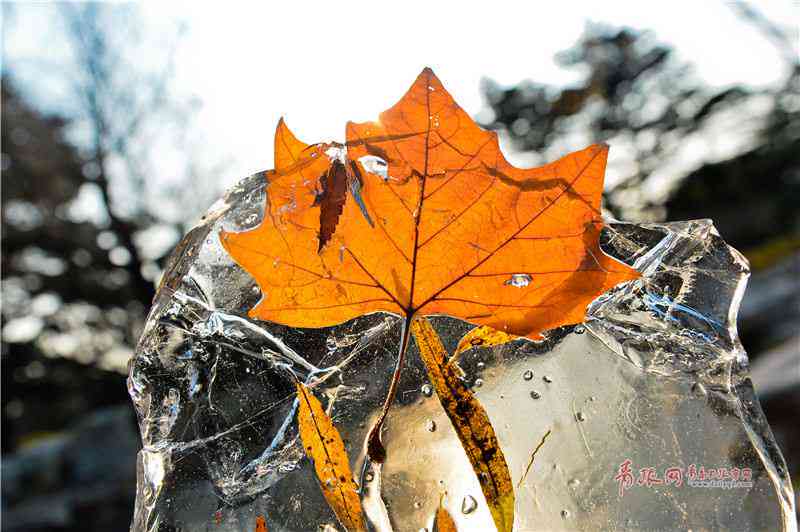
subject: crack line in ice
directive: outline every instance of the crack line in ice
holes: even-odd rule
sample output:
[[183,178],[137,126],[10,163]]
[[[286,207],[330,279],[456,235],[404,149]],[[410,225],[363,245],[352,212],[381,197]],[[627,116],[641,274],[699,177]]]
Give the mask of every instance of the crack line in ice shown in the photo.
[[[723,326],[718,322],[704,315],[691,307],[679,303],[673,300],[666,295],[660,295],[647,292],[644,296],[644,303],[649,309],[655,312],[660,316],[671,321],[680,322],[677,318],[669,315],[672,309],[676,309],[692,316],[716,328],[723,329]],[[665,307],[665,310],[661,310],[661,307]]]

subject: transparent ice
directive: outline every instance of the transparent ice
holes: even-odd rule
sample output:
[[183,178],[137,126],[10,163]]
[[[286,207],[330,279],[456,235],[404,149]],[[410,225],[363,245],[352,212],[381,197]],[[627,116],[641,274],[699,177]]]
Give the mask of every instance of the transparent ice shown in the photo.
[[[736,315],[749,272],[742,256],[724,243],[709,221],[640,225],[610,223],[603,233],[603,250],[643,272],[643,279],[617,287],[591,303],[585,324],[549,331],[543,342],[518,341],[500,347],[469,350],[458,362],[495,428],[516,487],[516,530],[711,530],[796,529],[793,492],[785,465],[748,378],[748,359],[736,335]],[[166,271],[130,370],[129,389],[139,417],[143,448],[139,454],[137,497],[132,531],[254,531],[257,516],[264,516],[269,531],[343,530],[322,496],[314,471],[300,444],[295,416],[294,378],[308,383],[327,407],[346,444],[372,530],[430,531],[441,494],[460,532],[495,530],[481,490],[453,429],[431,388],[412,341],[397,398],[387,418],[383,442],[389,455],[381,470],[364,464],[364,440],[380,409],[396,359],[401,326],[398,317],[377,312],[328,329],[298,329],[249,319],[246,312],[262,297],[252,278],[232,261],[218,241],[219,230],[239,231],[259,225],[265,200],[265,177],[257,173],[233,188],[179,244]],[[750,469],[752,485],[726,488],[663,484],[665,469],[690,467],[730,471]],[[435,317],[432,322],[450,351],[471,325],[448,317]],[[620,482],[614,479],[627,459],[637,482],[642,469],[653,468],[661,483],[635,483],[620,494]],[[532,453],[547,431],[551,431],[524,478]]]

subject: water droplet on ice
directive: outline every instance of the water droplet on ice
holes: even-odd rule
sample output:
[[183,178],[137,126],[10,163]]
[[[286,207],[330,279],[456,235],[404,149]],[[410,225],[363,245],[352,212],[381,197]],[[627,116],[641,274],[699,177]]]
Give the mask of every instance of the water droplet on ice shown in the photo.
[[479,378],[475,380],[474,385],[475,388],[479,388],[483,385],[484,381],[481,379]]
[[482,370],[485,369],[485,363],[481,362],[478,362],[477,364],[477,368],[478,370]]
[[426,429],[430,432],[435,432],[436,428],[436,424],[435,421],[431,420],[427,420],[426,425]]
[[569,518],[570,514],[569,511],[565,509],[561,511],[561,516],[564,520],[565,519]]
[[583,325],[577,325],[574,330],[575,333],[578,334],[584,334],[586,329],[585,328]]
[[576,413],[576,417],[577,421],[582,422],[586,420],[586,417],[584,413],[579,411],[579,412]]
[[504,282],[504,284],[520,288],[525,287],[529,285],[532,279],[530,275],[526,274],[512,274],[510,278]]
[[462,503],[461,510],[463,514],[469,514],[477,509],[477,502],[475,498],[470,495],[464,497]]
[[543,376],[543,381],[546,383],[552,383],[553,381],[551,377],[547,375]]
[[415,509],[417,509],[421,508],[421,503],[419,501],[415,501],[413,505]]
[[429,397],[431,397],[433,393],[433,389],[431,385],[429,384],[424,384],[421,388],[421,392],[424,396]]
[[530,370],[526,370],[523,374],[523,379],[527,381],[531,380],[533,377],[533,371]]
[[541,398],[541,394],[538,392],[534,390],[533,389],[530,393],[531,398],[536,399],[537,399]]

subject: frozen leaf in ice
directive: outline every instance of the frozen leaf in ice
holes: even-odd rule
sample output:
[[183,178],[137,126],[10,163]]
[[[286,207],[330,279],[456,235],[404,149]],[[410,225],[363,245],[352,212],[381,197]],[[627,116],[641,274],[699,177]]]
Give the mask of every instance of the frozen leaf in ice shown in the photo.
[[299,429],[301,438],[307,454],[311,457],[325,497],[342,525],[349,531],[365,531],[360,500],[352,476],[348,456],[340,435],[320,403],[305,385],[296,383],[299,406]]
[[[248,315],[292,326],[331,326],[369,312],[386,311],[404,316],[406,328],[424,315],[447,314],[512,334],[538,339],[544,329],[582,322],[587,304],[610,287],[639,277],[638,271],[603,254],[599,247],[601,196],[608,146],[595,145],[543,167],[525,170],[511,166],[501,154],[496,134],[479,128],[455,102],[430,69],[425,69],[397,104],[382,114],[379,122],[347,125],[347,145],[325,144],[307,145],[295,139],[281,120],[276,133],[276,170],[269,175],[267,215],[260,226],[243,232],[221,231],[220,239],[233,258],[257,280],[264,296]],[[367,453],[372,461],[380,463],[387,457],[381,439],[382,424],[394,399],[407,345],[407,333],[400,345],[397,370],[382,413],[372,427]],[[499,530],[510,530],[513,522],[513,487],[509,481],[494,489],[507,489],[500,500],[489,499]],[[381,154],[389,172],[371,173],[358,161]],[[483,486],[490,482],[481,476],[480,460],[470,457]],[[385,178],[390,174],[398,178],[394,183]],[[457,416],[449,417],[458,429]]]
[[420,355],[428,371],[428,375],[440,401],[455,430],[473,469],[477,474],[480,485],[498,531],[508,532],[512,530],[514,519],[514,493],[507,464],[494,430],[484,409],[448,362],[449,357],[437,333],[428,320],[424,318],[413,321],[411,327]]

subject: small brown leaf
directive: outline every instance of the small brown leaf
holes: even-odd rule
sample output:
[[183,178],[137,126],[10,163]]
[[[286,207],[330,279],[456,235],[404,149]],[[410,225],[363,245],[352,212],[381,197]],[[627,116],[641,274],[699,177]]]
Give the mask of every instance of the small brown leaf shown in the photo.
[[268,532],[266,521],[265,517],[262,515],[257,515],[256,519],[256,523],[255,532]]
[[485,411],[448,362],[448,355],[438,335],[429,321],[425,318],[417,318],[412,322],[411,329],[426,367],[430,381],[458,436],[476,474],[498,531],[503,532],[511,532],[514,520],[514,496],[513,487],[508,467],[492,426]]
[[436,532],[457,532],[457,529],[454,520],[443,504],[444,494],[440,498],[440,503],[435,516],[433,531]]
[[299,405],[299,429],[302,442],[307,455],[312,461],[325,498],[343,527],[349,531],[366,532],[360,499],[353,478],[344,444],[338,431],[318,400],[304,384],[296,383]]
[[344,207],[346,198],[348,177],[344,164],[339,161],[333,161],[329,169],[321,176],[320,181],[322,190],[316,198],[314,204],[320,206],[320,222],[318,251],[321,251],[334,234]]

